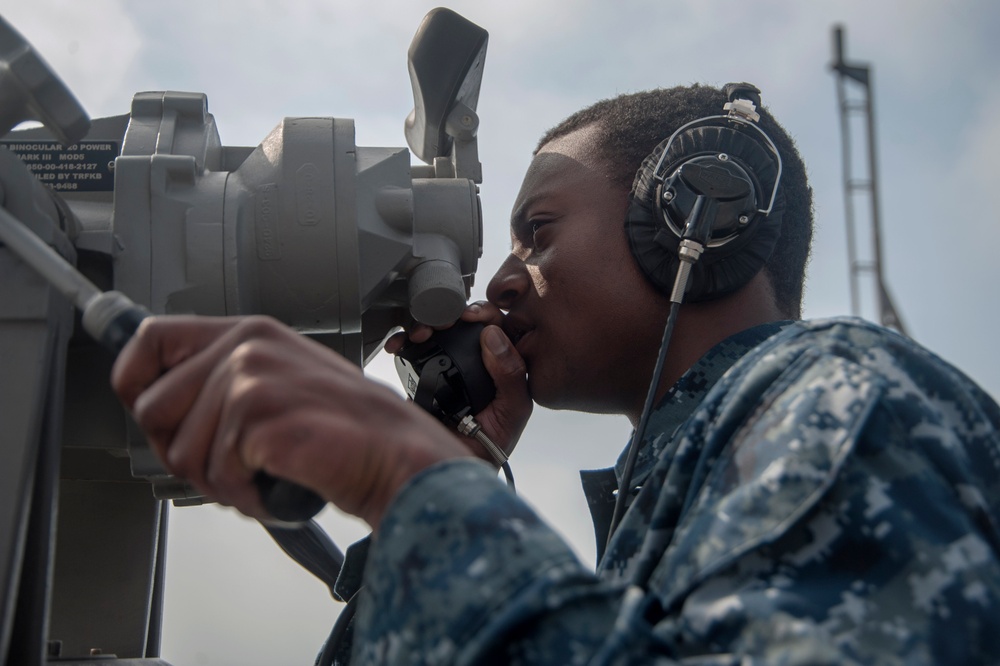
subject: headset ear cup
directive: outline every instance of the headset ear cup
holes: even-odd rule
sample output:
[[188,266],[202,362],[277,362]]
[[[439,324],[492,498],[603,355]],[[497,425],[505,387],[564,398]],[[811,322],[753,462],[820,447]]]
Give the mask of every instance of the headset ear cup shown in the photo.
[[[757,208],[762,196],[768,197],[778,176],[778,168],[772,155],[760,142],[745,132],[719,124],[694,127],[660,144],[643,162],[635,178],[626,216],[625,225],[632,253],[644,274],[662,293],[671,294],[679,260],[677,254],[680,238],[662,216],[671,214],[657,205],[657,182],[655,170],[663,151],[670,148],[662,163],[668,165],[660,172],[669,175],[685,163],[697,157],[725,153],[749,174],[756,190]],[[734,238],[719,247],[708,246],[692,270],[685,299],[689,302],[709,300],[734,292],[749,282],[762,268],[770,256],[780,235],[784,199],[780,187],[769,215],[752,215]],[[674,228],[683,229],[685,220],[671,219]]]

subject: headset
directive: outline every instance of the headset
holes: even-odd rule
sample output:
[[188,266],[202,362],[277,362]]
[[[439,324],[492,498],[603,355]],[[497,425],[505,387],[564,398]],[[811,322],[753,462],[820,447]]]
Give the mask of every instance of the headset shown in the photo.
[[[761,91],[747,83],[729,83],[723,89],[729,100],[723,107],[724,114],[699,118],[680,127],[645,159],[636,174],[625,223],[631,251],[646,277],[661,291],[670,293],[686,254],[697,252],[686,291],[678,295],[690,303],[722,297],[742,287],[763,267],[779,238],[784,201],[779,189],[783,163],[773,140],[757,125]],[[703,246],[685,251],[685,239]]]
[[728,99],[719,115],[708,116],[683,124],[646,157],[636,174],[625,219],[625,226],[630,248],[642,272],[659,291],[670,296],[671,307],[642,415],[630,442],[608,535],[609,544],[630,496],[633,469],[650,414],[679,307],[682,302],[701,302],[723,297],[743,287],[760,271],[770,256],[780,235],[784,198],[779,188],[783,162],[774,141],[759,126],[760,90],[749,83],[730,83],[722,88]]

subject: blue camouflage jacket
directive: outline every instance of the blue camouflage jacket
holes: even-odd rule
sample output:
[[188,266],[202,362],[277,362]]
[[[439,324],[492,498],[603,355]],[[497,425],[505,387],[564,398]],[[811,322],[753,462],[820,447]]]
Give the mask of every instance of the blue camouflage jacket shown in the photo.
[[[827,664],[1000,663],[1000,408],[964,375],[904,337],[855,319],[759,326],[718,344],[677,382],[653,413],[634,476],[632,503],[595,572],[582,565],[555,532],[497,479],[492,468],[474,461],[453,461],[425,471],[400,492],[369,551],[358,613],[352,663],[451,664]],[[583,475],[598,533],[607,529],[615,470]]]

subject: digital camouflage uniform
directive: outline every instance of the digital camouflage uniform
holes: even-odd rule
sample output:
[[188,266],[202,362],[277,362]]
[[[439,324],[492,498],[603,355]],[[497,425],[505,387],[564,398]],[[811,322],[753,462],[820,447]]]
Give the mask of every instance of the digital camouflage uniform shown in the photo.
[[[840,320],[758,326],[716,346],[681,378],[651,416],[634,477],[635,497],[595,574],[579,563],[565,543],[483,463],[456,460],[425,471],[403,490],[384,519],[366,566],[352,663],[573,664],[901,664],[920,663],[965,664],[1000,662],[1000,409],[964,375],[902,336],[856,320]],[[606,530],[614,485],[610,470],[583,474],[598,531]]]

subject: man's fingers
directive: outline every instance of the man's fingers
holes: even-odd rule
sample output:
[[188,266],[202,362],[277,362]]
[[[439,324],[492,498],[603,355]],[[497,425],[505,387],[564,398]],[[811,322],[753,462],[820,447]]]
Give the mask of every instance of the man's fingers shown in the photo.
[[266,317],[224,318],[165,317],[148,319],[117,360],[113,373],[114,388],[135,416],[167,470],[193,483],[199,490],[254,517],[267,518],[254,478],[258,471],[309,487],[375,526],[388,503],[415,472],[442,460],[470,453],[434,419],[399,398],[391,389],[366,380],[361,370],[341,356]]
[[493,304],[486,301],[478,301],[468,305],[461,315],[461,320],[469,322],[478,322],[487,325],[499,325],[502,323],[504,316],[503,312]]
[[[124,349],[113,369],[112,382],[121,399],[130,410],[140,426],[149,436],[150,443],[171,472],[182,473],[171,465],[172,458],[183,458],[191,468],[196,462],[186,459],[195,443],[190,436],[181,440],[180,450],[168,454],[167,447],[176,448],[174,440],[192,408],[199,400],[218,406],[221,396],[215,393],[207,394],[202,400],[203,388],[210,376],[224,368],[221,363],[248,332],[234,320],[179,318],[170,317],[144,323],[134,340]],[[215,424],[205,424],[203,419],[197,419],[188,426],[189,431],[195,426],[202,430]]]
[[[248,368],[250,354],[238,353],[241,348],[251,350],[259,347],[261,342],[279,336],[282,330],[274,320],[262,317],[238,319],[218,318],[166,317],[146,321],[115,363],[112,380],[115,389],[149,439],[151,445],[169,471],[192,481],[196,486],[204,487],[208,452],[218,426],[221,407],[230,396],[234,379]],[[292,344],[301,344],[298,337],[291,333]]]
[[524,388],[525,397],[527,392],[526,375],[526,367],[524,362],[505,333],[498,326],[490,325],[484,328],[480,338],[488,352],[484,357],[484,363],[497,385],[498,391],[503,388]]
[[[335,411],[294,410],[249,425],[242,436],[241,454],[245,465],[249,468],[262,470],[279,479],[289,479],[315,491],[342,510],[365,519],[373,528],[377,528],[382,512],[402,484],[395,474],[401,469],[407,479],[413,472],[407,469],[410,456],[405,449],[365,446],[366,429],[350,414]],[[247,505],[233,504],[243,512],[253,516],[259,505],[255,499]],[[441,427],[433,422],[434,429]]]
[[383,348],[388,354],[397,354],[408,342],[418,344],[425,342],[433,335],[435,329],[425,324],[419,323],[414,323],[405,331],[399,332],[389,337],[386,341]]
[[[138,340],[133,350],[142,350],[141,344],[159,354],[156,363],[133,363],[129,357],[120,358],[115,368],[120,395],[147,436],[151,446],[169,472],[191,480],[199,487],[203,485],[205,456],[218,422],[218,408],[224,396],[218,391],[204,391],[204,387],[212,375],[226,369],[219,361],[225,357],[232,342],[226,340],[226,334],[233,327],[210,325],[192,329],[185,326],[174,326],[170,323],[149,328],[146,336]],[[190,334],[205,341],[203,345],[180,345],[175,339]],[[137,390],[144,385],[145,389],[135,398],[128,397],[130,391]],[[216,335],[210,342],[204,338]]]
[[235,326],[234,320],[223,318],[200,318],[181,316],[151,317],[144,320],[129,343],[121,352],[112,371],[111,381],[114,389],[124,404],[131,410],[139,395],[160,378],[163,373],[205,349],[225,331]]
[[533,405],[528,389],[525,363],[508,338],[498,326],[491,325],[484,328],[481,338],[485,351],[483,357],[484,363],[496,386],[496,398],[480,416],[481,425],[496,438],[509,454],[520,435],[532,411]]
[[[177,431],[185,423],[187,415],[201,395],[203,386],[215,367],[211,362],[198,362],[194,359],[170,369],[164,369],[138,397],[132,401],[131,411],[136,421],[147,434],[151,445],[171,472],[178,473],[173,467],[167,449],[177,436]],[[200,353],[204,358],[213,356],[211,349],[203,349]]]
[[243,424],[254,418],[265,418],[279,408],[287,398],[288,389],[281,390],[265,378],[276,374],[276,365],[280,364],[268,350],[267,341],[242,342],[228,356],[226,362],[216,365],[205,382],[198,399],[192,406],[178,428],[167,456],[171,468],[200,488],[210,488],[214,498],[222,504],[246,505],[247,483],[252,476],[252,470],[244,466],[238,449]]
[[[445,326],[433,327],[419,323],[414,323],[405,331],[399,332],[389,337],[386,341],[383,348],[388,354],[396,354],[408,343],[418,344],[428,341],[435,331],[448,329],[454,324],[449,324]],[[503,319],[503,313],[495,306],[485,301],[478,301],[467,305],[460,317],[461,321],[472,322],[478,322],[485,325],[494,324],[499,325]]]

